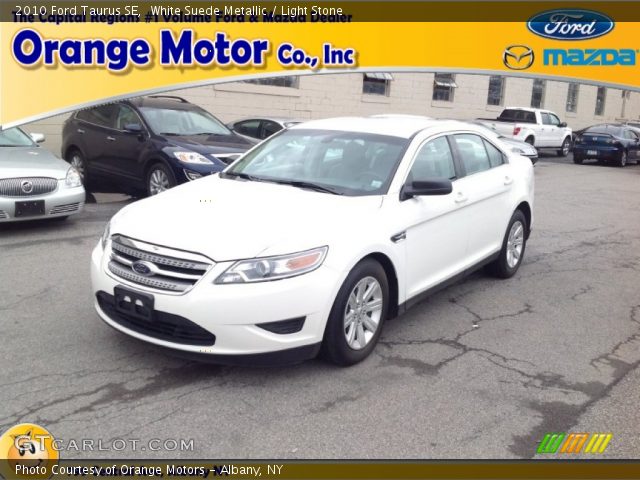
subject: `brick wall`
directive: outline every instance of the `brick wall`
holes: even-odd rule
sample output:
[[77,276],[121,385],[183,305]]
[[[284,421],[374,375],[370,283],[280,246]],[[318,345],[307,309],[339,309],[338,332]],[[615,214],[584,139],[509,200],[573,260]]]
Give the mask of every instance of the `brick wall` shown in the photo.
[[[367,95],[362,93],[363,75],[359,73],[349,74],[334,74],[304,75],[299,77],[299,88],[276,87],[238,82],[199,87],[171,92],[203,107],[225,122],[248,116],[263,115],[310,119],[349,115],[369,115],[381,113],[401,113],[425,115],[437,118],[473,119],[479,117],[495,117],[504,107],[487,105],[489,79],[488,75],[457,74],[454,79],[457,85],[452,102],[432,101],[434,73],[393,73],[389,96]],[[554,111],[573,128],[578,129],[599,122],[621,120],[623,100],[621,90],[607,88],[604,116],[595,116],[596,86],[580,85],[577,113],[565,113],[568,83],[548,80],[546,84],[543,107]],[[503,106],[530,106],[533,80],[525,78],[508,77],[505,84]],[[61,140],[61,127],[66,115],[61,115],[27,125],[26,131],[44,133],[47,139],[44,145],[59,155]],[[640,93],[632,92],[626,101],[624,119],[640,119]]]

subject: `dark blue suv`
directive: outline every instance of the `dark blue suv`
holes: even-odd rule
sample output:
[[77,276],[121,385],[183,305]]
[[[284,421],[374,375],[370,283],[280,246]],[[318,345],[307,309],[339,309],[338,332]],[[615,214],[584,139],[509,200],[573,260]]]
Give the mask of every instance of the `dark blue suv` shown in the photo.
[[107,104],[78,111],[65,122],[63,129],[62,156],[81,173],[86,188],[91,191],[110,192],[118,191],[134,195],[145,194],[154,195],[176,185],[220,171],[251,147],[255,143],[234,133],[215,117],[203,109],[179,97],[169,96],[151,96]]

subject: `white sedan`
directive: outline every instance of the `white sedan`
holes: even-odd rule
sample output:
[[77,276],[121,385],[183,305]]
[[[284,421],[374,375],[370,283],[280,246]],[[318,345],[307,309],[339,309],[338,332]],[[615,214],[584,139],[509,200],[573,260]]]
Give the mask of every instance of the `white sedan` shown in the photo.
[[219,175],[203,178],[125,207],[114,216],[92,254],[91,267],[95,306],[101,319],[119,331],[145,341],[222,363],[284,363],[311,358],[320,353],[337,364],[348,365],[361,361],[373,351],[385,320],[398,315],[429,293],[484,265],[502,279],[513,276],[521,264],[532,225],[534,178],[530,160],[513,153],[485,129],[465,123],[396,115],[364,118],[338,118],[313,121],[285,130],[253,148]]

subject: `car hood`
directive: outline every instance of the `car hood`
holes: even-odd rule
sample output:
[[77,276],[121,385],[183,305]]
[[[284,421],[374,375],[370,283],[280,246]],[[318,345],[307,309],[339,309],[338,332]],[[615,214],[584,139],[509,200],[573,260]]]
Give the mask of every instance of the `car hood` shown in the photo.
[[178,147],[183,147],[201,154],[232,153],[243,153],[254,145],[242,137],[235,134],[230,135],[213,135],[207,136],[203,135],[187,136],[174,136],[166,137],[171,145]]
[[114,217],[111,226],[111,234],[120,234],[150,243],[203,254],[217,262],[296,252],[331,244],[337,236],[346,237],[351,229],[375,224],[372,218],[381,206],[382,196],[349,197],[312,191],[290,186],[263,182],[223,179],[216,175],[182,185],[150,198],[131,204]]
[[69,168],[69,164],[60,159],[44,148],[34,146],[32,147],[0,147],[0,178],[33,177],[49,177],[59,179],[64,179]]

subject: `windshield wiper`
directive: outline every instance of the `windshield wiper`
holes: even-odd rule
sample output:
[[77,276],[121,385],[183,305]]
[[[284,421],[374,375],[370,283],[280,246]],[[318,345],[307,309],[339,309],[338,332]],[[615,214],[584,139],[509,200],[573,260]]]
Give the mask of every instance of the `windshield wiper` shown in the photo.
[[268,180],[278,184],[289,185],[296,187],[309,189],[321,192],[326,193],[337,195],[343,195],[343,193],[336,190],[335,189],[311,182],[296,180]]
[[251,181],[268,181],[260,177],[256,177],[252,175],[240,172],[223,172],[219,175],[223,178],[240,178]]

